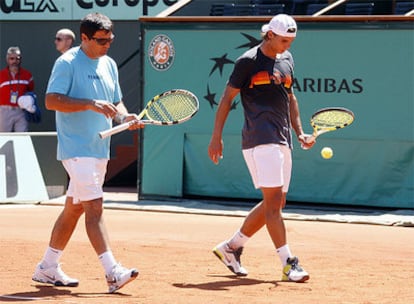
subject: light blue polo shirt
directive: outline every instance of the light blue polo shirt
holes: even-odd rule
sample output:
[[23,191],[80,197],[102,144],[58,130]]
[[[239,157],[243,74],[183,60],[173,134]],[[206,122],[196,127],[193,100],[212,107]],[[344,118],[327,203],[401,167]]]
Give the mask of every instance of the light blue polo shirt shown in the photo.
[[[69,50],[57,59],[52,70],[47,87],[46,93],[59,93],[73,98],[94,99],[104,100],[112,103],[116,103],[122,100],[122,94],[119,83],[118,70],[115,62],[112,58],[105,56],[95,59],[90,59],[78,46]],[[110,155],[110,137],[102,140],[97,133],[112,127],[112,120],[103,115],[90,110],[86,111],[67,113],[56,111],[56,126],[58,138],[57,159],[62,160],[77,157],[85,157],[104,158],[109,159]]]

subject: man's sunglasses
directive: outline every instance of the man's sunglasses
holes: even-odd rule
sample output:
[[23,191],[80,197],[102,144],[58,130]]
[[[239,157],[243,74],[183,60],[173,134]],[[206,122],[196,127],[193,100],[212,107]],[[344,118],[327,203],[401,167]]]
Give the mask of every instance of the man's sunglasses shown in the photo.
[[108,43],[112,43],[114,39],[115,35],[112,34],[110,38],[97,38],[93,37],[89,39],[94,40],[95,40],[97,44],[101,45],[102,46],[106,45]]

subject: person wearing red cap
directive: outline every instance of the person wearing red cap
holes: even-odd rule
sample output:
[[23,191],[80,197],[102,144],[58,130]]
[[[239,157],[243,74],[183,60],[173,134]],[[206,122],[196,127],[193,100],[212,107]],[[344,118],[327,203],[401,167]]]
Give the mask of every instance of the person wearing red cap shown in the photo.
[[297,26],[295,21],[290,15],[280,14],[272,18],[270,22],[262,26],[262,33],[263,41],[257,46],[245,52],[236,62],[222,96],[216,113],[213,132],[208,148],[208,154],[213,163],[218,164],[223,155],[223,145],[222,132],[234,98],[240,94],[244,112],[244,124],[242,132],[242,147],[243,155],[255,187],[261,190],[263,198],[247,215],[239,230],[229,239],[222,242],[213,248],[213,253],[234,273],[239,276],[245,276],[249,273],[241,264],[240,258],[245,244],[252,236],[265,225],[283,265],[282,281],[304,282],[309,279],[309,275],[299,264],[298,258],[291,253],[287,240],[285,227],[282,215],[282,209],[285,205],[291,176],[292,160],[291,154],[292,144],[292,135],[291,128],[295,131],[298,141],[303,147],[308,149],[312,147],[314,143],[309,134],[305,134],[302,127],[298,102],[292,89],[294,64],[292,54],[288,51],[297,34]]

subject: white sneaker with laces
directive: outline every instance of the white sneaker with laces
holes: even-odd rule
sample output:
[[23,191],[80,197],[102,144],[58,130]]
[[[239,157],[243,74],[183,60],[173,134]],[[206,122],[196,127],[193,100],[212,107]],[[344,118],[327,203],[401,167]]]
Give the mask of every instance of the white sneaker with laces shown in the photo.
[[120,265],[122,264],[118,264],[113,267],[113,268],[110,274],[106,274],[106,278],[109,290],[109,293],[112,293],[118,290],[128,283],[135,279],[138,275],[139,273],[136,269],[132,268],[133,269],[128,269],[122,266]]
[[40,262],[36,268],[34,273],[32,277],[32,280],[37,282],[51,284],[55,286],[77,287],[79,283],[78,279],[71,278],[64,273],[61,268],[59,264],[52,266],[48,268],[43,268]]
[[282,281],[286,281],[302,283],[306,281],[310,278],[309,274],[299,265],[299,261],[297,257],[292,257],[287,259],[287,265],[284,267],[282,277]]
[[243,250],[243,246],[235,250],[229,247],[228,243],[225,241],[215,246],[217,247],[213,248],[213,252],[228,268],[231,271],[238,276],[247,276],[248,272],[245,268],[241,266],[240,256],[241,256]]

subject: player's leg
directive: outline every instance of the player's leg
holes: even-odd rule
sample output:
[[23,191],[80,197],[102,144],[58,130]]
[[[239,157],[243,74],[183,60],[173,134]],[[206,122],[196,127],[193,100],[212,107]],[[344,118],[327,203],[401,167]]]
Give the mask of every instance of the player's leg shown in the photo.
[[[213,253],[227,266],[230,271],[239,276],[246,276],[248,273],[246,269],[241,265],[241,256],[245,243],[259,230],[265,225],[263,202],[260,202],[253,208],[251,210],[244,220],[241,227],[231,238],[220,243],[213,248]],[[255,186],[257,189],[257,180],[255,158],[254,159],[255,149],[256,148],[243,150],[243,155]]]
[[68,189],[64,208],[54,224],[49,243],[49,247],[47,248],[41,261],[36,268],[32,278],[34,281],[51,284],[58,286],[65,286],[74,287],[78,286],[79,281],[66,275],[61,268],[59,262],[65,248],[71,237],[79,219],[83,212],[83,206],[79,204],[73,204],[73,197],[72,197],[74,185],[70,182]]
[[109,245],[109,240],[103,217],[103,186],[107,163],[107,160],[91,158],[82,158],[78,160],[80,175],[82,178],[77,194],[85,212],[85,225],[88,237],[105,271],[109,292],[114,292],[133,280],[138,276],[138,272],[135,268],[128,269],[120,265],[115,259]]
[[291,254],[289,246],[286,240],[286,230],[281,210],[281,206],[283,205],[283,196],[282,187],[278,187],[274,188],[262,188],[262,192],[264,198],[263,202],[266,209],[266,226],[270,236],[279,256],[283,266],[282,280],[286,281],[303,282],[309,279],[308,273],[300,267],[298,259]]
[[265,218],[266,227],[268,231],[274,245],[278,248],[286,244],[286,233],[281,211],[282,207],[281,206],[283,201],[282,196],[282,186],[278,187],[271,187],[273,188],[266,187],[262,187],[261,189],[263,196],[263,203]]
[[270,144],[257,147],[253,149],[243,151],[244,156],[255,186],[255,187],[262,189],[263,201],[256,206],[244,221],[241,231],[251,236],[265,224],[274,244],[282,263],[284,270],[284,274],[282,279],[294,281],[306,281],[310,276],[299,266],[297,258],[292,256],[286,240],[286,231],[282,215],[282,209],[286,203],[286,197],[290,182],[292,164],[291,151],[289,147],[282,145]]
[[[266,224],[265,212],[265,208],[262,201],[255,206],[249,213],[244,220],[240,230],[243,234],[250,238]],[[286,197],[289,186],[291,173],[292,161],[288,150],[288,152],[283,164],[284,168],[283,176],[284,182],[282,190],[282,201],[281,205],[283,209],[286,204]],[[260,188],[259,184],[261,184],[259,180],[263,180],[263,178],[259,179],[257,175],[256,160],[250,160],[249,152],[243,151],[244,153],[247,165],[250,171],[256,188]]]
[[85,224],[88,237],[97,254],[104,269],[110,294],[114,292],[133,280],[138,276],[138,271],[135,269],[127,269],[119,264],[114,257],[109,245],[108,235],[103,218],[103,198],[98,198],[96,199],[82,202],[85,212]]
[[282,214],[282,210],[286,203],[286,195],[289,188],[292,164],[291,151],[287,146],[277,145],[277,150],[279,155],[276,159],[280,159],[279,166],[276,161],[274,170],[281,173],[281,182],[282,183],[277,182],[277,175],[274,181],[276,185],[281,183],[280,187],[263,187],[261,188],[263,195],[263,204],[265,207],[266,226],[276,249],[283,266],[283,271],[282,280],[286,281],[303,282],[309,279],[309,274],[301,268],[297,257],[293,256],[287,243],[286,230]]
[[49,245],[52,248],[63,251],[70,239],[76,227],[78,221],[84,210],[82,204],[73,204],[73,197],[67,195],[64,208],[57,219],[55,223],[52,231],[50,240]]
[[248,214],[244,220],[240,230],[242,233],[250,238],[265,225],[265,209],[263,205],[263,201],[261,201],[254,207],[250,210]]
[[234,273],[239,276],[246,276],[248,272],[241,264],[241,255],[243,251],[243,247],[252,236],[265,225],[264,209],[263,202],[260,202],[251,210],[244,220],[240,229],[228,240],[224,241],[213,248],[213,253]]

